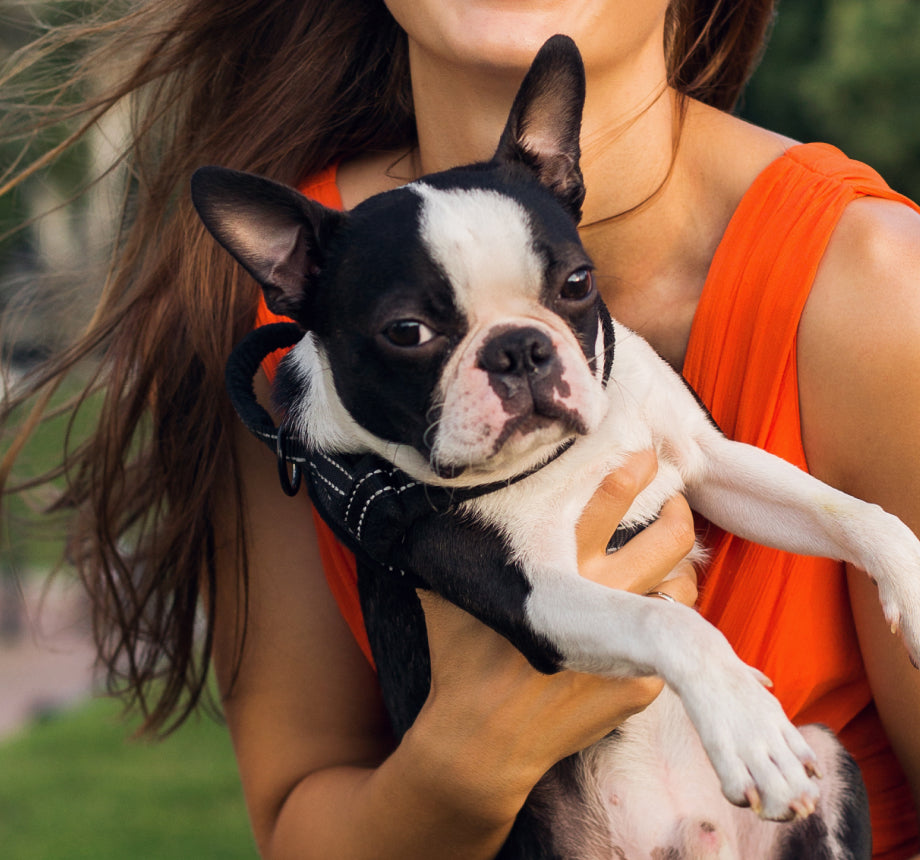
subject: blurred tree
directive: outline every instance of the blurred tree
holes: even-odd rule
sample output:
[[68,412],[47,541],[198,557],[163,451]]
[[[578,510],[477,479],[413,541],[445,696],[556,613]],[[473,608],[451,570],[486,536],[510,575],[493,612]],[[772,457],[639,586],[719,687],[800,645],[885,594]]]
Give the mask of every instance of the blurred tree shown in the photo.
[[874,166],[895,189],[920,200],[920,3],[915,0],[780,0],[774,29],[763,60],[745,94],[739,113],[749,120],[803,141],[823,140]]
[[[89,135],[65,151],[53,164],[27,178],[10,192],[0,195],[0,314],[11,304],[29,312],[16,314],[16,325],[8,330],[9,341],[0,345],[0,360],[25,365],[67,339],[84,320],[73,310],[81,305],[74,301],[74,293],[95,287],[86,274],[101,263],[100,251],[108,244],[96,235],[110,225],[92,208],[99,194],[81,195],[93,175],[94,161],[106,142],[99,128]],[[4,76],[0,96],[0,115],[6,112],[6,121],[0,124],[0,187],[38,157],[63,141],[73,129],[67,123],[43,124],[45,115],[78,102],[87,94],[80,88],[68,86],[73,66],[79,59],[84,45],[67,46],[43,53],[40,59],[22,70],[16,52],[56,25],[82,19],[92,11],[98,0],[22,0],[6,3],[0,0],[0,71]]]

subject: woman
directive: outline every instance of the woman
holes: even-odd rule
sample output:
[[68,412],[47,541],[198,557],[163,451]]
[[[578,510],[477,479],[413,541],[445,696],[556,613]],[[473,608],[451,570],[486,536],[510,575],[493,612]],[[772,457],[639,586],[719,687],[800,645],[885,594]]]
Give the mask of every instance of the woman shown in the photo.
[[[785,167],[794,142],[727,116],[760,47],[772,6],[764,0],[736,3],[648,0],[518,3],[421,0],[221,3],[204,0],[182,6],[158,1],[109,31],[108,43],[141,38],[145,57],[117,89],[88,109],[103,110],[118,95],[143,87],[149,96],[136,131],[137,208],[91,332],[32,385],[37,392],[78,356],[102,344],[107,400],[91,447],[79,456],[64,503],[76,512],[71,552],[96,598],[99,650],[117,682],[120,671],[155,729],[183,719],[200,693],[207,659],[213,658],[259,849],[267,857],[493,857],[531,787],[554,761],[591,742],[652,700],[656,681],[613,682],[573,675],[539,676],[500,638],[452,607],[424,599],[432,657],[432,691],[414,727],[395,749],[382,716],[372,670],[336,606],[353,606],[351,587],[322,528],[311,526],[307,501],[280,497],[271,456],[237,427],[220,395],[222,365],[231,344],[253,324],[257,293],[204,238],[181,190],[194,167],[209,162],[265,173],[349,208],[369,195],[433,170],[491,155],[514,91],[539,45],[555,31],[571,34],[584,54],[588,77],[582,164],[589,190],[582,233],[610,309],[718,400],[732,371],[761,359],[708,361],[721,295],[706,280],[736,246],[722,237],[740,232],[733,215],[772,165]],[[919,299],[911,288],[920,273],[920,215],[861,176],[850,184],[833,165],[832,188],[856,189],[840,210],[803,289],[808,304],[783,316],[792,332],[791,369],[781,380],[794,413],[781,420],[816,476],[881,504],[920,530],[920,467],[911,447],[920,419]],[[834,666],[776,685],[794,719],[823,715],[856,744],[872,795],[877,857],[906,857],[918,850],[915,797],[920,798],[920,746],[909,723],[920,702],[920,680],[883,621],[865,576],[833,568],[816,576],[814,616],[792,620],[815,632],[810,648],[839,656]],[[611,528],[656,468],[650,454],[611,476],[578,527],[583,574],[616,587],[669,592],[690,605],[697,598],[692,573],[661,582],[690,546],[692,520],[680,502],[614,557],[603,553]],[[770,566],[738,567],[740,583],[728,588],[719,573],[745,552],[730,544],[704,581],[703,608],[727,627],[772,578]],[[777,645],[767,663],[800,644],[778,592],[771,596],[782,624],[754,637]],[[191,637],[200,593],[208,612],[203,652],[194,652]],[[793,150],[795,165],[823,177],[814,151]],[[738,278],[742,295],[758,295],[764,284],[748,272]],[[153,436],[138,446],[139,418],[147,411]],[[147,683],[159,675],[167,682],[151,694]],[[830,608],[819,582],[833,582]],[[743,399],[733,384],[727,400]]]

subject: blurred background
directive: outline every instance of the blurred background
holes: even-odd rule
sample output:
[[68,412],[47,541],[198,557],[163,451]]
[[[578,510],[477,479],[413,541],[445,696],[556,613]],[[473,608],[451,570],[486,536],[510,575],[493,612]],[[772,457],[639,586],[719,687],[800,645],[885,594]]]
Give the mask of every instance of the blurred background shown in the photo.
[[[163,743],[151,745],[130,741],[131,724],[120,723],[115,703],[88,698],[94,686],[84,607],[65,571],[49,590],[44,575],[60,551],[54,540],[20,526],[26,511],[13,505],[4,515],[0,568],[0,855],[18,860],[73,858],[255,858],[226,731],[208,718],[192,722]],[[767,51],[737,110],[742,117],[802,141],[823,140],[874,166],[895,189],[920,200],[920,2],[916,0],[781,0]],[[7,384],[64,341],[91,309],[120,204],[122,179],[117,170],[71,205],[64,205],[90,177],[105,169],[123,136],[124,117],[115,112],[49,172],[25,182],[18,191],[0,198],[0,311],[29,306],[20,328],[0,348]],[[78,14],[93,3],[0,2],[0,66],[35,32],[31,14],[39,9],[44,19]],[[40,469],[64,443],[65,422],[51,422],[25,454],[25,469]],[[18,146],[0,146],[0,175],[23,157]],[[64,130],[55,130],[36,146],[52,147]],[[50,213],[10,235],[11,226]],[[55,77],[54,63],[42,68],[42,75]],[[5,101],[0,93],[0,130]]]

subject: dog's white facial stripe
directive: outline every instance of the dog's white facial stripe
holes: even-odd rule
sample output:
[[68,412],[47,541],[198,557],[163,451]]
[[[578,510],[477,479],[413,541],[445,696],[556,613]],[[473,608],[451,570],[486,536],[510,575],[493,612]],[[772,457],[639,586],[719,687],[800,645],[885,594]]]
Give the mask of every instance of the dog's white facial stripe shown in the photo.
[[410,186],[423,200],[420,223],[421,238],[433,260],[439,265],[451,282],[457,303],[470,322],[487,310],[508,309],[516,298],[524,298],[530,302],[538,302],[543,280],[543,265],[535,251],[529,220],[522,206],[505,195],[485,189],[461,190],[442,190],[417,182]]
[[[432,457],[441,465],[500,471],[530,456],[535,458],[577,426],[593,427],[604,413],[605,398],[587,368],[582,348],[570,328],[556,313],[543,305],[547,264],[536,248],[534,227],[526,208],[511,197],[493,190],[481,188],[437,189],[422,181],[406,186],[420,197],[419,236],[424,249],[448,279],[457,308],[465,317],[468,332],[444,368],[438,391],[442,412],[432,447]],[[511,411],[494,389],[489,372],[480,365],[479,351],[489,339],[508,326],[535,328],[547,335],[560,362],[560,380],[566,387],[555,394],[555,401],[570,413],[570,423],[559,420],[539,428],[529,426],[514,437],[512,425],[528,416]]]

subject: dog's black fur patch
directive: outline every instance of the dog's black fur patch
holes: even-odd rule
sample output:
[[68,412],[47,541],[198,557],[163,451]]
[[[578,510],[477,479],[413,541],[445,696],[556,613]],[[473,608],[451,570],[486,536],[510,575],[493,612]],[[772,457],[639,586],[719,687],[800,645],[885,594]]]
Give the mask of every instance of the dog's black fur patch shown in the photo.
[[[872,855],[872,837],[867,792],[859,769],[852,757],[842,751],[836,763],[841,795],[845,800],[841,809],[841,815],[833,831],[829,828],[829,819],[819,815],[812,815],[805,819],[788,825],[777,849],[777,860],[858,860]],[[847,854],[832,853],[831,844],[842,845]]]

